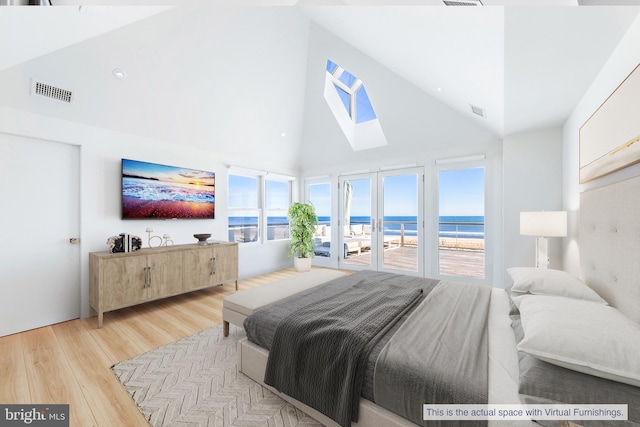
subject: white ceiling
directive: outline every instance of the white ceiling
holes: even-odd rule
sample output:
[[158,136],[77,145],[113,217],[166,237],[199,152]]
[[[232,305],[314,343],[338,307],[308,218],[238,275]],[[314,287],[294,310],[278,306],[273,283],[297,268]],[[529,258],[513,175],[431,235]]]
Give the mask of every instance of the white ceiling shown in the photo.
[[[462,8],[430,7],[303,7],[303,11],[315,21],[439,100],[482,124],[499,136],[539,127],[558,125],[565,120],[595,77],[640,11],[639,7],[546,7],[512,6],[519,1],[511,1],[509,7]],[[481,107],[487,112],[484,119],[470,113],[470,105]],[[558,4],[552,0],[545,3]]]
[[130,6],[126,7],[76,6],[67,6],[63,7],[13,7],[9,9],[0,7],[0,26],[3,36],[0,40],[0,71],[12,66],[113,30],[156,14],[170,8],[170,6]]
[[[611,54],[640,10],[636,7],[581,7],[560,5],[575,4],[575,0],[537,0],[536,6],[517,6],[531,3],[526,0],[510,0],[508,7],[462,8],[423,6],[441,4],[440,0],[405,0],[403,4],[418,4],[422,6],[355,6],[361,4],[375,4],[370,0],[336,0],[336,3],[350,6],[313,6],[314,0],[298,2],[297,9],[305,15],[424,91],[500,136],[542,126],[558,125],[564,121]],[[0,29],[12,36],[0,39],[0,71],[125,26],[131,35],[140,23],[144,22],[142,40],[130,39],[131,51],[141,51],[153,41],[146,39],[145,34],[163,34],[163,28],[151,28],[182,18],[184,14],[168,12],[159,20],[146,19],[168,9],[164,6],[127,6],[95,7],[80,13],[78,6],[0,8]],[[211,34],[210,22],[202,18],[186,27],[180,22],[172,22],[180,31],[180,44],[173,44],[166,49],[182,49],[186,46],[202,46],[202,35]],[[470,113],[470,103],[486,110],[486,119]],[[140,56],[130,68],[144,69],[145,54]],[[163,50],[163,54],[182,57],[184,52]],[[485,5],[505,4],[505,1],[483,0]],[[306,36],[302,31],[287,37]],[[166,121],[167,117],[157,117],[158,122]],[[195,56],[205,52],[190,51]],[[163,102],[159,99],[149,104]]]
[[[501,134],[503,129],[504,69],[504,9],[492,7],[477,8],[463,7],[339,7],[318,6],[301,8],[311,19],[429,94],[489,128],[496,134]],[[486,120],[471,114],[470,103],[486,111]]]
[[629,27],[637,17],[640,10],[637,6],[617,7],[596,6],[592,7],[566,7],[552,8],[551,12],[543,8],[518,7],[505,9],[505,135],[541,127],[562,124],[579,101],[609,58]]

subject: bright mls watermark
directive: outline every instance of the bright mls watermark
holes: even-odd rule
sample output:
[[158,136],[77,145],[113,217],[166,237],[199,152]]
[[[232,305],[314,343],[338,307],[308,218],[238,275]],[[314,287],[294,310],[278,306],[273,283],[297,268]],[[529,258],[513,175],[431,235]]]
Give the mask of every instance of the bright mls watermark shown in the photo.
[[41,405],[25,404],[0,404],[0,427],[28,426],[45,427],[69,427],[69,404],[63,404]]

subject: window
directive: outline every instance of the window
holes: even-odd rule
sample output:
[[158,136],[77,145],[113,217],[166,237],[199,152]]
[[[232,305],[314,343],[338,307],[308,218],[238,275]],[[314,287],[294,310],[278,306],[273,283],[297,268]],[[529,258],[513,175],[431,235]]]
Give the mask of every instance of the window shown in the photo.
[[441,275],[476,278],[481,279],[485,278],[485,169],[481,167],[446,170],[440,171],[438,176],[439,212],[438,230],[439,238],[439,271]]
[[365,87],[363,81],[330,60],[327,60],[324,97],[342,130],[354,150],[362,150],[387,145],[387,142]]
[[267,240],[281,240],[289,238],[289,227],[287,213],[291,198],[290,193],[290,181],[280,181],[265,179],[265,202],[267,222]]
[[318,218],[318,225],[316,235],[314,236],[315,256],[330,257],[331,241],[331,186],[329,182],[308,183],[308,201],[313,204]]
[[331,74],[333,84],[348,114],[356,124],[374,120],[377,118],[374,110],[362,81],[330,60],[327,60],[327,71]]
[[276,178],[267,178],[267,173],[248,170],[241,173],[229,172],[229,184],[228,201],[229,205],[228,218],[228,225],[229,241],[242,243],[289,239],[289,233],[287,213],[291,200],[291,187],[292,177],[282,176],[273,174]]
[[259,240],[259,226],[261,218],[261,210],[259,206],[259,181],[258,177],[252,177],[229,174],[229,212],[228,216],[229,224],[229,241],[242,243],[251,242],[255,242]]

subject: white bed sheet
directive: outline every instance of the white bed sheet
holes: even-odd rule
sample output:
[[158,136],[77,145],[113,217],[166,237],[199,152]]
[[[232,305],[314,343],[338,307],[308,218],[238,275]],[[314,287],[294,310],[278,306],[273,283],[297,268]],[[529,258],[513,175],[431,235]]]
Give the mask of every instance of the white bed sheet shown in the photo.
[[[515,338],[511,325],[511,319],[508,315],[510,308],[509,296],[504,289],[493,288],[488,321],[489,338],[488,343],[489,347],[488,352],[488,403],[493,404],[520,404],[518,393],[519,374],[518,361]],[[488,427],[518,426],[527,427],[540,425],[532,421],[495,421],[491,420]]]

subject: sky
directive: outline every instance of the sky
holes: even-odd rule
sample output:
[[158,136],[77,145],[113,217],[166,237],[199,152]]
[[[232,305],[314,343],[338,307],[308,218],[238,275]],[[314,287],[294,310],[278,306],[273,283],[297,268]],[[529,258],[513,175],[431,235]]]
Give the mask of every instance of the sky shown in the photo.
[[[249,177],[229,174],[229,188],[233,191],[229,191],[229,206],[236,208],[258,208],[258,181],[257,177]],[[285,211],[285,216],[289,205],[290,195],[289,183],[285,181],[266,180],[265,185],[265,203],[267,209],[281,209]]]
[[197,170],[159,164],[138,161],[126,159],[122,159],[122,170],[123,174],[139,176],[145,178],[150,178],[170,182],[195,183],[199,183],[202,185],[214,185],[215,179],[215,174],[211,172]]
[[[479,168],[444,171],[439,173],[438,178],[439,216],[484,216],[484,168]],[[415,173],[407,175],[387,176],[384,181],[384,204],[385,216],[416,216],[418,207],[417,198],[418,185]],[[369,179],[354,179],[350,181],[353,186],[353,194],[351,210],[351,216],[370,216],[371,210],[371,184]],[[330,216],[330,184],[316,184],[311,187],[309,196],[314,205],[319,216]]]
[[[484,168],[472,168],[438,172],[439,216],[484,216]],[[418,208],[418,179],[416,174],[385,176],[384,181],[384,216],[416,216]],[[234,190],[229,192],[229,207],[258,208],[257,178],[234,175],[229,175],[229,187]],[[349,180],[353,187],[353,193],[351,209],[351,216],[371,216],[371,181],[367,178]],[[286,210],[289,198],[289,183],[268,180],[266,184],[266,209],[281,209]],[[331,187],[329,183],[312,184],[309,189],[309,198],[314,205],[318,216],[327,217],[331,216]]]
[[484,216],[484,168],[475,168],[446,171],[439,172],[439,216]]

